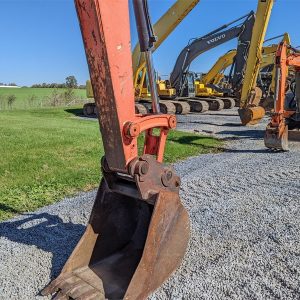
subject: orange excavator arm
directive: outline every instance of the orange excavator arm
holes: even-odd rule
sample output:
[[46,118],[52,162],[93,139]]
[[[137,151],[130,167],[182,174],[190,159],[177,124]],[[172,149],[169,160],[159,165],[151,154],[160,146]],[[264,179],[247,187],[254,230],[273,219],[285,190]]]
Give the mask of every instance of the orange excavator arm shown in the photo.
[[[271,120],[266,129],[264,141],[267,148],[288,151],[288,119],[292,116],[300,113],[299,108],[299,102],[300,94],[299,96],[300,78],[300,53],[285,42],[281,42],[276,53],[276,77],[275,100],[274,111],[271,117]],[[296,109],[286,109],[285,104],[288,70],[289,66],[295,68],[296,90],[295,96],[297,102]],[[300,121],[298,120],[298,125],[300,125]]]
[[[174,115],[158,114],[136,115],[134,108],[134,93],[132,78],[132,71],[128,1],[118,0],[107,1],[97,0],[75,0],[96,104],[99,111],[99,121],[105,154],[101,162],[103,176],[100,185],[86,230],[58,277],[44,289],[43,294],[57,294],[57,299],[146,299],[148,295],[162,284],[178,266],[185,252],[189,237],[189,223],[187,213],[180,201],[179,194],[180,180],[172,168],[162,163],[166,139],[168,131],[176,126],[176,119]],[[151,28],[146,0],[133,0],[139,33],[146,37]],[[145,136],[143,152],[138,155],[138,138],[143,132]],[[146,46],[147,57],[151,56],[151,40]],[[159,133],[154,134],[154,127]]]

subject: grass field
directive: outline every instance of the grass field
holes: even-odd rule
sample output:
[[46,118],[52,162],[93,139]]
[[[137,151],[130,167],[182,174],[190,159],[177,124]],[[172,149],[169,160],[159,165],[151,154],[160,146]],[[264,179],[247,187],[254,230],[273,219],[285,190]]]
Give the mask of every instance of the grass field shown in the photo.
[[[0,221],[8,218],[15,214],[33,210],[52,203],[66,196],[72,195],[77,192],[90,190],[98,186],[100,175],[99,162],[103,153],[103,149],[99,133],[98,122],[76,118],[74,114],[66,112],[61,108],[53,108],[49,109],[23,110],[4,111],[0,112]],[[169,136],[166,149],[165,161],[172,162],[202,153],[215,152],[220,150],[221,142],[213,138],[176,131],[172,131]]]
[[[67,89],[58,89],[54,92],[55,88],[31,88],[0,88],[0,109],[14,109],[35,108],[49,106],[49,103],[53,97],[54,93],[57,95],[63,94]],[[86,98],[86,91],[83,89],[74,89],[74,98],[82,99]],[[15,95],[16,99],[11,108],[7,102],[7,97],[10,95]]]

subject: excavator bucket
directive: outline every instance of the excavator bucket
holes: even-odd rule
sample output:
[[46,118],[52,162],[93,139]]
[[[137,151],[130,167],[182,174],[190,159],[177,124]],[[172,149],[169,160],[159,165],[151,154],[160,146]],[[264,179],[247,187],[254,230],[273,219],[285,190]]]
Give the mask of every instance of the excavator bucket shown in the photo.
[[263,107],[257,106],[259,107],[250,107],[239,109],[238,111],[241,121],[242,125],[254,125],[260,122],[260,121],[265,115],[265,111]]
[[248,105],[244,107],[239,109],[238,111],[242,125],[254,125],[260,122],[260,121],[265,115],[265,110],[263,107],[259,106],[260,101],[262,97],[262,91],[260,88],[256,87],[252,89],[249,95]]
[[279,128],[270,127],[272,126],[268,125],[265,132],[264,141],[266,147],[273,150],[278,150],[287,151],[289,150],[288,143],[288,127],[286,124],[283,129],[279,130],[277,129]]
[[189,224],[188,215],[181,202],[177,192],[161,191],[156,197],[154,205],[139,199],[127,196],[111,190],[103,179],[100,185],[86,230],[64,267],[60,275],[45,288],[42,293],[44,295],[56,293],[56,299],[144,299],[162,284],[178,266],[186,250],[189,237]]

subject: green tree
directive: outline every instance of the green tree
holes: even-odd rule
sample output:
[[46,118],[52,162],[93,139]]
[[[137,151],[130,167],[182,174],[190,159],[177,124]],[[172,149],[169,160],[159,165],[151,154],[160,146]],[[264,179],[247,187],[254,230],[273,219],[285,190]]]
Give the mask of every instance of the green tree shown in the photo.
[[77,86],[78,84],[76,79],[75,76],[71,75],[72,76],[68,76],[66,79],[66,84],[67,88],[77,88]]

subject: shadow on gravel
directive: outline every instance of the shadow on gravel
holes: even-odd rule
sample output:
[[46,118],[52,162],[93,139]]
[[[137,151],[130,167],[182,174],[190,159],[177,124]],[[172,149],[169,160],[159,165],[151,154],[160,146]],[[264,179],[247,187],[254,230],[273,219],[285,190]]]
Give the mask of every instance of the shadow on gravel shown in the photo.
[[39,214],[25,214],[21,220],[11,221],[0,223],[0,236],[8,239],[13,242],[20,243],[31,246],[36,246],[37,248],[52,254],[52,267],[50,274],[51,279],[59,275],[61,269],[82,235],[86,227],[80,224],[64,223],[60,217],[46,213],[41,213]]
[[[209,122],[199,121],[190,121],[187,123],[194,124],[209,125],[213,126],[224,127],[242,127],[242,125],[238,123],[224,123],[222,124]],[[180,123],[184,124],[187,122],[183,121],[179,121],[176,123],[180,124]]]
[[[203,115],[206,114],[204,115],[211,116],[217,116],[221,117],[219,116],[223,117],[221,116],[237,117],[237,118],[239,117],[238,114],[222,113],[203,113]],[[199,116],[199,113],[198,114]]]
[[[255,139],[253,140],[263,139],[265,130],[254,129],[252,130],[244,130],[240,131],[234,130],[230,130],[222,131],[218,132],[218,134],[223,135],[231,135],[235,136],[232,138],[237,138],[237,136],[240,140],[240,138],[245,139]],[[226,140],[230,140],[230,138],[226,138]]]
[[254,150],[248,149],[224,149],[225,152],[234,153],[270,153],[269,149],[258,149],[256,150],[252,149]]

